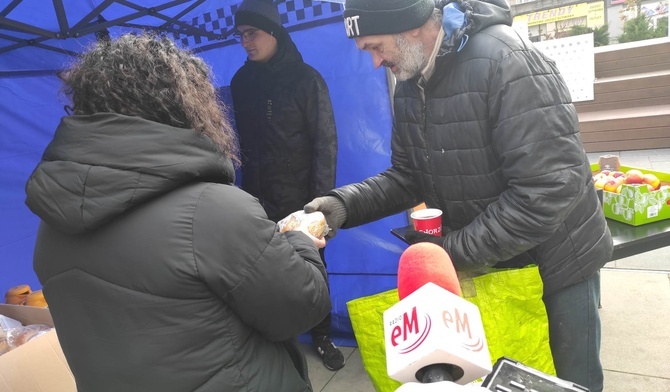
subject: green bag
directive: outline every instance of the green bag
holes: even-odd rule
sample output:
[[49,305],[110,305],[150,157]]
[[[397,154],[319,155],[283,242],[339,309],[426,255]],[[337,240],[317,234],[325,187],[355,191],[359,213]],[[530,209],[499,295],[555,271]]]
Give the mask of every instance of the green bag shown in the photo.
[[[555,371],[549,345],[548,326],[546,311],[542,299],[543,287],[537,266],[530,266],[520,269],[497,270],[488,274],[471,277],[461,277],[461,290],[465,299],[477,305],[481,313],[492,363],[503,356],[519,361],[530,367],[555,375]],[[387,376],[384,343],[383,312],[399,301],[397,288],[369,296],[358,298],[346,303],[364,366],[377,392],[393,392],[402,384]]]

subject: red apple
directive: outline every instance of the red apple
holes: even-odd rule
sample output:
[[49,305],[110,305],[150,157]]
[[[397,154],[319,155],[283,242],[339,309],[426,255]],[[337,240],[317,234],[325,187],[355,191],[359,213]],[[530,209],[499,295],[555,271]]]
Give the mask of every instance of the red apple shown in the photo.
[[605,184],[608,180],[604,177],[601,177],[594,182],[594,186],[598,189],[603,189]]
[[625,183],[628,184],[641,184],[643,180],[643,174],[640,170],[634,169],[630,169],[632,170],[628,170],[625,174]]
[[653,187],[654,191],[655,190],[659,189],[661,183],[659,179],[655,175],[650,173],[647,173],[643,175],[642,183],[650,185]]
[[624,173],[620,171],[613,171],[615,172],[611,172],[610,175],[611,176],[615,178],[621,177],[625,177],[625,173]]
[[610,175],[611,173],[611,171],[609,170],[603,170],[598,174]]
[[613,192],[611,193],[616,193],[618,187],[623,184],[623,178],[619,177],[621,178],[616,178],[608,179],[604,185],[603,188],[604,191]]

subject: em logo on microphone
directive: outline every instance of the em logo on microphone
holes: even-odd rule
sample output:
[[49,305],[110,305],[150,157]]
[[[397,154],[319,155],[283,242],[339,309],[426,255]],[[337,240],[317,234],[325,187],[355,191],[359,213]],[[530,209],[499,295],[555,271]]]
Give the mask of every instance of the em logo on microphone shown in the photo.
[[[425,313],[419,317],[416,306],[409,313],[405,312],[400,316],[391,321],[392,328],[390,336],[390,341],[393,347],[397,349],[399,354],[406,354],[411,352],[418,348],[430,335],[433,325],[430,315]],[[442,310],[442,319],[443,325],[437,325],[438,329],[446,328],[450,332],[452,337],[456,335],[464,349],[474,352],[480,352],[484,347],[484,343],[480,336],[473,336],[467,313],[460,311],[457,307],[452,310]],[[446,334],[445,338],[450,338]]]
[[423,314],[422,321],[422,325],[419,325],[416,307],[413,307],[410,315],[404,313],[399,319],[393,320],[397,322],[391,332],[391,344],[399,349],[399,353],[404,354],[412,351],[421,345],[429,335],[432,325],[432,320],[428,314]]

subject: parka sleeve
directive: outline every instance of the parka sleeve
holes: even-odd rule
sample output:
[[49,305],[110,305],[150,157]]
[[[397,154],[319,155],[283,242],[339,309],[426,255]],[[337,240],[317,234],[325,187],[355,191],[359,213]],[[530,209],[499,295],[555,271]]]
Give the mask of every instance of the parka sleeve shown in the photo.
[[326,280],[326,272],[317,250],[312,241],[302,232],[279,233],[274,222],[268,219],[262,207],[252,196],[232,186],[213,185],[201,197],[194,218],[193,245],[198,274],[208,287],[228,305],[243,322],[259,332],[270,341],[282,341],[309,330],[326,316],[332,307]]
[[588,191],[592,191],[590,171],[579,133],[577,114],[568,90],[554,63],[539,52],[530,48],[510,52],[490,68],[488,104],[492,143],[498,157],[508,188],[476,218],[463,229],[447,233],[444,245],[459,270],[476,269],[509,259],[534,247],[550,238]]
[[304,95],[304,116],[312,145],[313,157],[311,168],[310,189],[310,199],[315,197],[322,196],[335,187],[338,144],[335,120],[328,88],[322,77],[314,69],[314,74],[306,83]]

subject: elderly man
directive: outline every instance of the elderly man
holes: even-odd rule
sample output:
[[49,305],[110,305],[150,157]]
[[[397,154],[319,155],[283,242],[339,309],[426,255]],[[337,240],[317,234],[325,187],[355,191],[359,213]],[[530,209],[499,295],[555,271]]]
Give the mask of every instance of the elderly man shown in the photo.
[[360,49],[370,53],[375,67],[386,66],[399,81],[395,90],[391,166],[384,172],[356,184],[340,187],[304,206],[306,211],[322,210],[332,228],[350,228],[405,210],[422,202],[443,210],[443,237],[436,237],[414,232],[409,235],[410,241],[432,241],[446,248],[458,270],[468,271],[538,264],[544,284],[544,300],[548,316],[551,349],[558,376],[600,392],[604,378],[600,361],[599,270],[611,258],[612,240],[594,188],[588,160],[582,146],[576,113],[568,90],[554,62],[543,55],[533,44],[513,30],[509,5],[503,0],[477,0],[454,2],[427,0],[346,0],[344,13],[345,31]]

